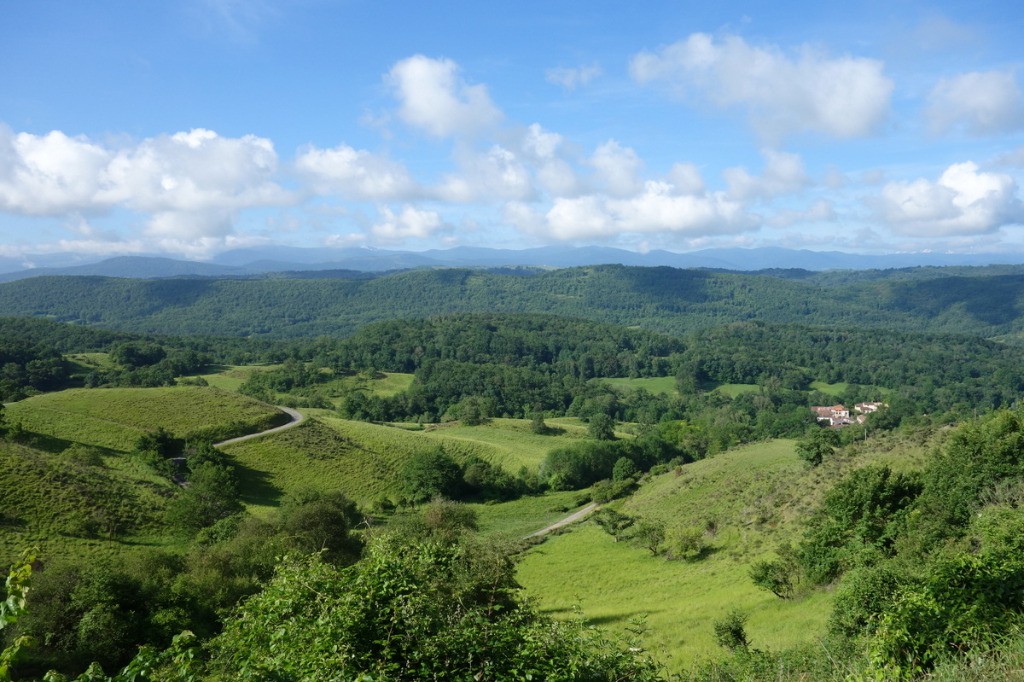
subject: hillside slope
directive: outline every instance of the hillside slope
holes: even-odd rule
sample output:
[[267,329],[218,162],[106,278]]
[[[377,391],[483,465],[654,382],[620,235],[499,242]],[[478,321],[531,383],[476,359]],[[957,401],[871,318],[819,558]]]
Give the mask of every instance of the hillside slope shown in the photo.
[[550,271],[495,271],[451,269],[405,271],[365,280],[323,279],[218,280],[214,279],[135,280],[94,277],[41,277],[0,285],[0,315],[39,316],[135,332],[287,337],[348,334],[370,322],[386,319],[426,317],[457,312],[536,312],[578,317],[675,333],[752,319],[770,322],[975,334],[985,336],[1012,334],[1023,329],[1021,302],[1024,298],[1024,276],[990,269],[944,271],[934,268],[911,278],[902,272],[845,280],[826,277],[797,280],[765,275],[678,269],[663,267],[592,266]]

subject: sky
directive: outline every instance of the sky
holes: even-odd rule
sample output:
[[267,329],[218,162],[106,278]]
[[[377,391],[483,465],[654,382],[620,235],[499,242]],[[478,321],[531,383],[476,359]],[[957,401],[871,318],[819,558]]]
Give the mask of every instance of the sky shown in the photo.
[[157,254],[203,260],[227,250],[253,246],[364,247],[411,250],[468,246],[523,248],[552,244],[613,246],[637,251],[774,246],[860,253],[926,252],[995,253],[1024,251],[1024,40],[1024,4],[1004,0],[963,2],[610,2],[394,2],[390,0],[0,1],[0,257],[24,259],[59,253],[98,256]]

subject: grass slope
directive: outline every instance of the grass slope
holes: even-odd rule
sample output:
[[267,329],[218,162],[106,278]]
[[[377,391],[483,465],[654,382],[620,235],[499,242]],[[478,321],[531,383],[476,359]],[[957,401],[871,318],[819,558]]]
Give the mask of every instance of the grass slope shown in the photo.
[[628,542],[617,542],[589,521],[569,533],[555,537],[525,555],[519,566],[519,580],[544,608],[554,613],[565,613],[578,606],[595,623],[621,629],[637,616],[647,616],[647,646],[662,657],[671,670],[683,671],[699,660],[720,656],[711,625],[734,608],[749,614],[747,630],[754,647],[775,649],[806,641],[823,633],[833,597],[828,591],[812,592],[786,602],[752,586],[748,573],[751,562],[770,556],[779,544],[797,541],[807,516],[816,509],[825,491],[853,469],[870,464],[885,464],[905,470],[920,468],[928,443],[884,437],[852,446],[813,470],[796,457],[793,441],[779,440],[742,447],[647,480],[633,496],[620,504],[621,511],[634,516],[662,521],[668,527],[703,528],[710,551],[698,562],[668,561]]
[[181,386],[160,388],[75,389],[36,396],[7,406],[6,417],[12,423],[20,422],[26,430],[68,443],[77,442],[123,452],[131,451],[139,437],[149,431],[161,426],[182,438],[208,438],[216,440],[261,430],[286,422],[288,417],[275,408],[250,398],[214,388]]
[[584,427],[568,419],[563,427],[550,422],[560,435],[538,436],[529,432],[529,422],[524,420],[493,420],[490,424],[473,427],[454,426],[428,431],[416,431],[337,418],[328,411],[309,410],[315,417],[300,426],[278,434],[230,446],[225,449],[241,467],[242,487],[246,502],[259,514],[259,509],[276,506],[283,495],[300,489],[341,490],[358,503],[368,505],[385,498],[396,500],[403,496],[401,475],[406,461],[415,454],[439,447],[459,462],[475,456],[500,465],[514,473],[522,466],[536,467],[550,449],[584,436]]
[[67,452],[49,452],[21,444],[0,441],[0,565],[8,565],[25,547],[39,547],[43,556],[111,554],[147,544],[173,542],[165,534],[161,519],[166,502],[176,489],[171,483],[154,475],[138,461],[124,456],[104,456],[93,465],[74,460]]

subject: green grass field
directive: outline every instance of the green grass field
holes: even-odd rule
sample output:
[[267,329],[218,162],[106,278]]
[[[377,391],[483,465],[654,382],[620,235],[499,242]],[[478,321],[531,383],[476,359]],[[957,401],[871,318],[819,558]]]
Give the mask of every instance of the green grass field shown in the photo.
[[74,389],[32,397],[6,406],[6,418],[12,423],[19,423],[28,431],[68,444],[75,442],[123,452],[130,451],[142,434],[162,426],[180,438],[223,437],[256,431],[287,421],[287,417],[277,409],[249,398],[214,388],[182,386],[159,388]]
[[429,430],[413,430],[342,419],[325,410],[306,410],[314,418],[308,423],[281,433],[225,448],[242,467],[246,502],[256,510],[276,506],[283,494],[306,487],[328,490],[341,490],[360,504],[369,505],[383,498],[399,499],[402,495],[401,476],[403,465],[413,455],[439,446],[458,462],[477,456],[516,473],[522,465],[534,469],[549,450],[585,436],[585,428],[575,420],[553,420],[549,423],[558,435],[542,436],[530,433],[528,420],[496,419],[485,425],[470,427],[456,425]]
[[581,494],[576,491],[547,492],[538,496],[529,496],[508,502],[496,504],[472,504],[468,505],[477,513],[480,532],[485,535],[496,535],[517,539],[544,528],[562,519],[581,507],[576,503]]
[[608,384],[614,389],[621,390],[635,390],[641,388],[653,394],[665,394],[674,395],[677,393],[676,386],[676,381],[674,377],[646,377],[644,378],[599,378],[592,380]]
[[455,422],[422,432],[422,437],[439,443],[452,455],[467,457],[476,456],[501,466],[511,473],[517,473],[522,466],[535,470],[551,449],[564,446],[586,437],[585,427],[576,420],[567,421],[551,420],[545,422],[554,433],[547,435],[533,434],[530,420],[506,419],[493,419],[479,426],[464,426]]
[[696,563],[667,561],[629,543],[615,541],[591,522],[585,522],[574,531],[554,537],[529,552],[519,565],[518,578],[543,611],[559,616],[570,615],[577,606],[589,622],[622,632],[634,619],[644,617],[649,629],[642,642],[670,671],[681,672],[700,660],[720,657],[721,651],[715,644],[712,622],[739,608],[750,616],[746,629],[754,647],[775,649],[809,639],[822,632],[830,607],[830,595],[818,592],[804,599],[782,600],[753,586],[748,576],[748,563],[715,554]]
[[733,398],[746,393],[757,393],[761,388],[755,384],[721,384],[716,387],[717,391]]
[[616,542],[590,520],[528,552],[519,564],[519,580],[544,609],[556,614],[567,614],[577,605],[593,623],[622,630],[637,616],[646,616],[649,632],[644,642],[673,671],[682,672],[702,659],[719,657],[722,651],[715,645],[712,624],[735,608],[749,615],[747,631],[754,647],[777,649],[821,636],[833,599],[830,591],[798,591],[798,598],[785,601],[752,586],[748,573],[751,562],[772,556],[778,545],[797,541],[807,516],[816,509],[826,491],[851,470],[870,464],[885,464],[901,470],[919,469],[931,444],[884,436],[846,449],[816,468],[808,468],[795,454],[793,441],[778,440],[741,447],[646,480],[635,494],[617,505],[621,512],[663,522],[667,529],[677,527],[702,529],[709,551],[699,561],[669,561],[627,541]]

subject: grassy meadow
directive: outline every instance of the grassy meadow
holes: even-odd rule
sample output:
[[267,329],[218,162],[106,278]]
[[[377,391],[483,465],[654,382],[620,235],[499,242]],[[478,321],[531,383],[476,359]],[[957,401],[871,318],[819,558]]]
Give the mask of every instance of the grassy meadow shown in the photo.
[[574,419],[549,421],[554,435],[543,436],[530,433],[528,420],[496,419],[480,426],[468,427],[455,424],[434,429],[416,430],[342,419],[325,410],[307,410],[313,417],[307,423],[281,433],[224,448],[241,467],[245,501],[256,511],[276,506],[284,494],[304,488],[343,491],[359,504],[370,505],[384,498],[397,500],[403,496],[401,474],[406,461],[414,454],[439,447],[459,462],[477,456],[516,473],[522,465],[535,470],[549,450],[585,437],[585,427]]
[[675,377],[670,376],[664,377],[622,378],[602,378],[592,380],[598,381],[606,384],[617,390],[632,390],[643,389],[653,394],[659,394],[676,395],[677,393]]
[[798,589],[796,598],[784,601],[752,585],[748,572],[752,562],[773,556],[776,547],[798,540],[804,519],[818,506],[825,491],[850,470],[870,464],[884,464],[903,470],[920,468],[929,444],[886,437],[855,446],[812,470],[797,457],[792,440],[777,440],[744,446],[645,480],[635,495],[612,505],[630,516],[663,522],[669,533],[675,527],[700,529],[707,547],[702,559],[670,561],[626,540],[617,541],[589,520],[529,551],[520,562],[518,579],[547,612],[566,615],[578,608],[593,623],[622,630],[635,618],[644,616],[649,629],[644,642],[673,671],[682,672],[703,658],[719,656],[711,624],[736,608],[749,615],[747,631],[754,647],[778,649],[823,635],[833,596],[829,591]]
[[214,388],[180,386],[159,388],[71,389],[59,392],[39,395],[6,406],[6,418],[12,423],[20,423],[26,431],[68,443],[79,443],[125,452],[132,450],[139,437],[161,426],[180,438],[209,438],[219,440],[227,437],[261,430],[286,422],[288,417],[275,408],[247,397]]

